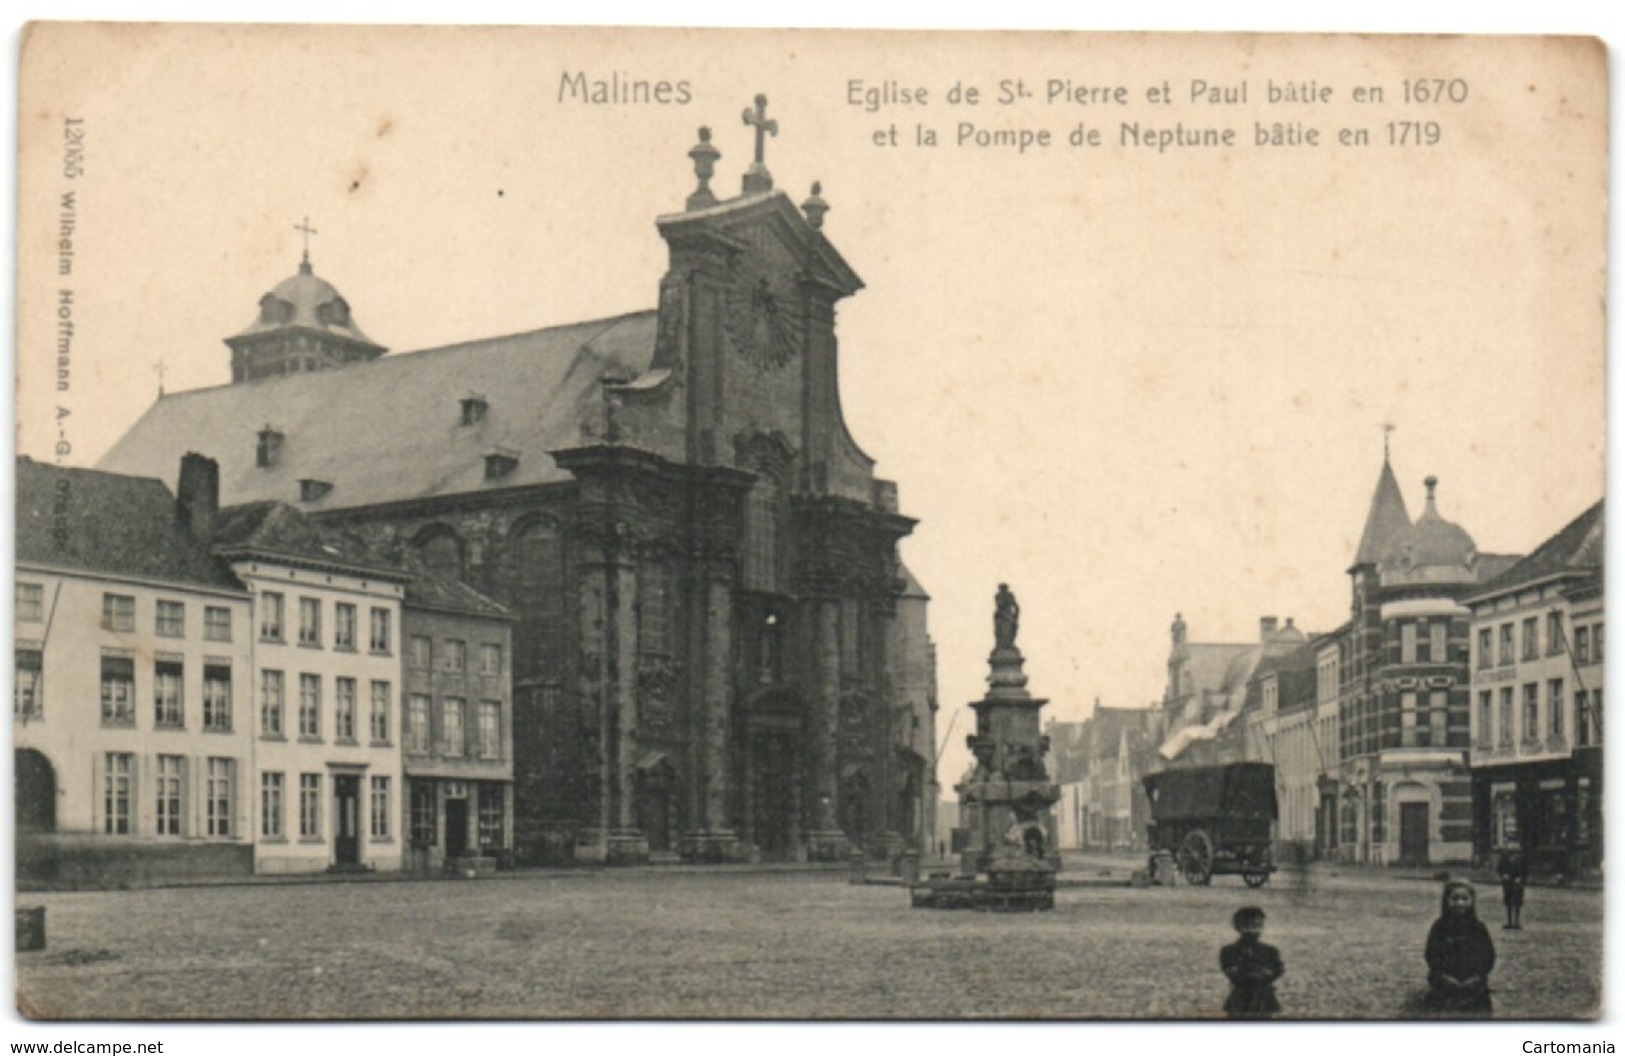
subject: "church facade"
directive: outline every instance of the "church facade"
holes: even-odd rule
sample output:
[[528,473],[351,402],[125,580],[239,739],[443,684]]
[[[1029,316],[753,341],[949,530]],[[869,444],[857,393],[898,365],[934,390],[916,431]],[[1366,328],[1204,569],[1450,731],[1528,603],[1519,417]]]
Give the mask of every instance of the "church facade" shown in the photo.
[[653,311],[389,356],[360,332],[348,303],[308,263],[262,298],[255,322],[231,340],[232,384],[162,397],[103,460],[103,469],[168,478],[187,450],[219,460],[223,503],[277,499],[383,546],[410,546],[428,567],[453,576],[512,610],[514,845],[520,859],[637,861],[677,855],[690,860],[823,859],[916,846],[933,831],[935,683],[924,592],[899,560],[898,546],[915,525],[843,423],[837,383],[836,305],[863,285],[821,230],[827,206],[817,186],[800,206],[775,187],[762,158],[763,108],[758,100],[756,156],[738,197],[720,201],[708,187],[718,155],[706,130],[690,153],[699,183],[682,210],[656,220],[670,256]]

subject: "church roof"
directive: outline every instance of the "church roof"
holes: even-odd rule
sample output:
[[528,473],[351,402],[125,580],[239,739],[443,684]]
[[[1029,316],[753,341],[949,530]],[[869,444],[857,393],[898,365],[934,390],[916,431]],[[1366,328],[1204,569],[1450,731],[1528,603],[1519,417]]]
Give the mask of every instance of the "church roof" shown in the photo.
[[929,600],[929,595],[912,572],[904,562],[898,561],[898,567],[903,583],[903,589],[900,596],[905,597]]
[[19,564],[45,566],[113,576],[155,580],[241,591],[242,587],[226,565],[212,557],[208,545],[192,535],[179,519],[175,497],[156,479],[39,464],[23,456],[16,462],[16,559]]
[[282,281],[261,299],[259,316],[249,326],[230,340],[285,330],[304,329],[336,335],[361,343],[378,347],[358,327],[351,316],[348,303],[331,283],[315,275],[307,257],[302,261],[296,274]]
[[1355,567],[1363,565],[1376,565],[1381,559],[1386,548],[1395,536],[1409,527],[1411,523],[1406,506],[1390,464],[1385,458],[1368,513],[1367,519],[1353,563]]
[[1603,500],[1599,500],[1531,553],[1488,581],[1485,588],[1477,597],[1498,593],[1562,574],[1600,574],[1603,568],[1606,530]]
[[[202,451],[219,462],[223,502],[298,501],[303,479],[332,485],[300,508],[311,512],[571,480],[547,452],[580,444],[582,421],[602,408],[601,381],[634,376],[647,368],[655,346],[656,312],[649,311],[384,357],[339,368],[162,396],[102,460],[102,469],[169,474],[188,450]],[[272,466],[257,465],[256,436],[267,425],[284,437]],[[465,426],[460,402],[471,393],[480,394],[486,406],[479,419]],[[503,475],[487,480],[486,457],[495,449],[514,460]]]

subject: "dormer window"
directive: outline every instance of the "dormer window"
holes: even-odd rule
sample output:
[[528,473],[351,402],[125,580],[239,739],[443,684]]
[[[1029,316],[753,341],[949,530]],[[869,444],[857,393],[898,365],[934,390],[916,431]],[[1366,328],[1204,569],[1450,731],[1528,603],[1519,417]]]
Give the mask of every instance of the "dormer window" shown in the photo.
[[294,312],[294,305],[272,293],[268,293],[260,299],[260,322],[273,325],[286,323],[292,319]]
[[485,396],[477,393],[470,393],[460,401],[461,405],[461,424],[465,426],[476,424],[485,417],[489,407]]
[[485,456],[485,479],[489,481],[503,478],[510,474],[518,465],[518,453],[509,449],[497,447],[487,452]]
[[318,322],[326,326],[348,326],[350,319],[350,310],[348,304],[340,297],[317,306],[316,313]]
[[275,466],[279,459],[284,440],[284,434],[270,426],[266,425],[259,431],[256,455],[256,465],[260,468],[269,468]]
[[304,502],[311,502],[321,499],[331,491],[334,485],[330,482],[316,479],[301,479],[300,484],[300,499]]

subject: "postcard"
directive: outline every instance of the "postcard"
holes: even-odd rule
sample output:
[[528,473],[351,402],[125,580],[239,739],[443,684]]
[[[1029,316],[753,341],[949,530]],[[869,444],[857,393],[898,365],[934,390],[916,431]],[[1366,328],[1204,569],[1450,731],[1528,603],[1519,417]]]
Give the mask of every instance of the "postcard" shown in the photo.
[[38,1020],[1593,1020],[1602,1013],[1607,58],[1599,40],[1575,37],[730,30],[44,23],[23,32],[19,116],[14,754],[18,1009]]

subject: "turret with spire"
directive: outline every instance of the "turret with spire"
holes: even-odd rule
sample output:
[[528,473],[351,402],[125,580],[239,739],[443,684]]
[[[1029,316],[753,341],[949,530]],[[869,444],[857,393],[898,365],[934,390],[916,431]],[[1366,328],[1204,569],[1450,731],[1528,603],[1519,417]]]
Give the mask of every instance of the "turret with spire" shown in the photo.
[[1354,574],[1363,568],[1376,566],[1386,548],[1395,536],[1411,526],[1411,520],[1390,462],[1387,442],[1385,437],[1384,461],[1369,509],[1358,548],[1349,572]]

